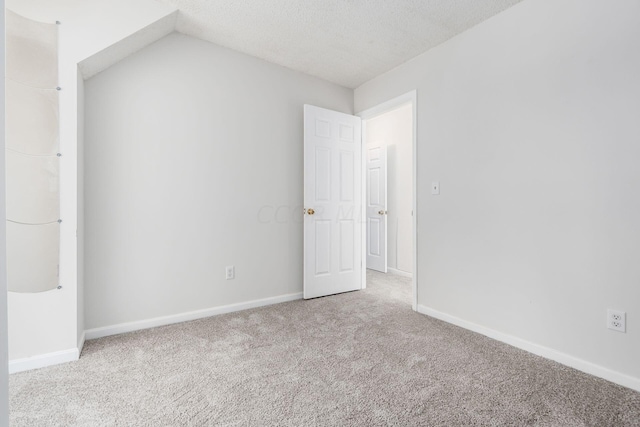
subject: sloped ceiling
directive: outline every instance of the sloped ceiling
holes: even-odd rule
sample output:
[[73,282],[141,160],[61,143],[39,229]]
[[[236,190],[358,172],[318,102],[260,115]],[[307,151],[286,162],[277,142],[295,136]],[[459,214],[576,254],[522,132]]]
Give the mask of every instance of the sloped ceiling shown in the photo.
[[522,0],[231,0],[160,0],[180,10],[176,28],[179,32],[208,41],[305,73],[354,89],[374,77],[395,67],[506,9]]
[[84,79],[88,79],[115,64],[123,59],[174,31],[178,12],[177,10],[159,18],[155,21],[122,38],[112,42],[109,46],[82,60],[78,64],[79,69]]

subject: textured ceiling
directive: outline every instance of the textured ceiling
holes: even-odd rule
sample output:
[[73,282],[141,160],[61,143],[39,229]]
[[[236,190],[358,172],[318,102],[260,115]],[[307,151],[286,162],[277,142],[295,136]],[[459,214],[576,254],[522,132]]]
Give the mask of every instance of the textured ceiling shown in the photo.
[[354,88],[416,56],[515,4],[522,0],[160,0],[180,9],[177,26],[179,32],[205,40],[299,71],[325,79],[350,88]]

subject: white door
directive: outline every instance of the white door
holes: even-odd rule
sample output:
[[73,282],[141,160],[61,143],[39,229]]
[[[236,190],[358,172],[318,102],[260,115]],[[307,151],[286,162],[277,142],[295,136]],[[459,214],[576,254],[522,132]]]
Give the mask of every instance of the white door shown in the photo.
[[368,143],[366,149],[366,217],[367,225],[366,229],[367,237],[366,264],[367,268],[386,273],[387,268],[387,158],[386,145],[380,142]]
[[362,173],[361,118],[308,105],[304,105],[304,275],[303,295],[306,299],[361,289],[362,285]]

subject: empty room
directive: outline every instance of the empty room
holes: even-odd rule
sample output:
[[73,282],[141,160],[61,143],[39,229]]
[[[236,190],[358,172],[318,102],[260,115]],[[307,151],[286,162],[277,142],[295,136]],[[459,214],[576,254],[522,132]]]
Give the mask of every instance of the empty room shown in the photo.
[[3,109],[0,248],[0,426],[640,426],[640,1],[636,0],[266,0],[3,0]]

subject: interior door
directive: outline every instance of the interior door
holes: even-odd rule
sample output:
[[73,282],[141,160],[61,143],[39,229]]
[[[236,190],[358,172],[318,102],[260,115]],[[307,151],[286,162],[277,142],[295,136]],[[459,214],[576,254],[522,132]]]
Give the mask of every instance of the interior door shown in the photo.
[[362,169],[361,118],[309,105],[304,105],[304,276],[303,295],[306,299],[361,289],[363,273],[362,260]]
[[387,159],[386,144],[379,142],[367,143],[366,152],[366,218],[367,224],[366,229],[367,237],[366,264],[367,268],[386,273],[387,269]]

